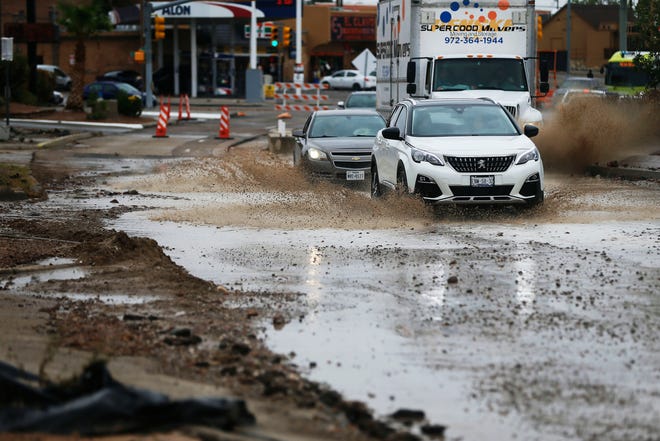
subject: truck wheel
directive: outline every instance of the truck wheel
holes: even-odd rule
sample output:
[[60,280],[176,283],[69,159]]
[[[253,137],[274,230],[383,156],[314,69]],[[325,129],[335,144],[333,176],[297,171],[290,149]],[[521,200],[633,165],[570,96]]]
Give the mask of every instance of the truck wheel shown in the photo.
[[374,199],[382,197],[382,190],[381,186],[379,182],[379,177],[377,167],[375,163],[373,163],[371,171],[371,198]]

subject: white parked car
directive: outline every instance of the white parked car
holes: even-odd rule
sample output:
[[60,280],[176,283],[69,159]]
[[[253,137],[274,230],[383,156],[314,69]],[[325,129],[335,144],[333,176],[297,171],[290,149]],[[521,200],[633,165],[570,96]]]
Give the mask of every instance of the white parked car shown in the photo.
[[45,71],[50,73],[53,77],[55,84],[55,89],[60,90],[70,90],[72,85],[72,78],[57,66],[53,65],[37,64],[37,70]]
[[328,76],[321,78],[320,83],[331,89],[349,89],[353,90],[372,89],[376,89],[376,77],[369,75],[365,76],[357,70],[344,69],[346,70],[340,70]]
[[379,132],[374,142],[371,170],[372,179],[371,190],[372,197],[380,197],[385,190],[395,190],[401,193],[418,195],[430,204],[524,204],[531,206],[541,203],[544,198],[544,171],[540,153],[530,138],[538,134],[538,128],[528,124],[522,130],[507,110],[493,100],[481,99],[438,99],[422,100],[406,99],[398,103],[393,110],[386,128]]

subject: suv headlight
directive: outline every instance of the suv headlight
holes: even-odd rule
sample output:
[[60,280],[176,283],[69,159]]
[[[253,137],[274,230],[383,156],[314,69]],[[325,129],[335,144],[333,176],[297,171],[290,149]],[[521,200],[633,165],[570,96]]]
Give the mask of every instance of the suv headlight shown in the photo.
[[441,166],[445,165],[443,161],[438,157],[430,153],[415,148],[411,148],[411,157],[415,162],[419,163],[423,162],[427,162],[433,165]]
[[540,156],[538,150],[534,148],[530,150],[521,155],[517,162],[515,163],[518,165],[522,165],[530,161],[538,161]]
[[315,160],[327,160],[327,154],[323,151],[313,147],[311,147],[308,151],[308,155],[310,159]]

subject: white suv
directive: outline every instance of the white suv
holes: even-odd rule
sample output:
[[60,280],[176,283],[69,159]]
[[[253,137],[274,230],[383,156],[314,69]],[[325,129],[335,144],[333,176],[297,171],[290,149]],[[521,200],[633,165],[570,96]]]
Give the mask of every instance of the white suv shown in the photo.
[[405,99],[397,104],[390,115],[387,127],[379,132],[374,143],[371,166],[371,197],[379,197],[387,189],[420,195],[427,203],[478,204],[525,204],[530,206],[542,203],[544,196],[544,170],[539,152],[530,138],[538,134],[538,128],[527,124],[522,131],[509,112],[500,105],[489,99],[431,99],[423,100]]

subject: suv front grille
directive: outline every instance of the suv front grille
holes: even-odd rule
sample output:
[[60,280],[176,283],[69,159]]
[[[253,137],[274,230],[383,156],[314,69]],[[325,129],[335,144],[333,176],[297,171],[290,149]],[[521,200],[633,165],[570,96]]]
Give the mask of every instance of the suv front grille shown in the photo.
[[510,155],[508,156],[486,157],[465,157],[445,156],[445,160],[458,172],[465,173],[484,173],[503,172],[507,170],[513,162],[515,158],[515,155]]
[[487,187],[480,187],[458,186],[450,186],[450,189],[455,196],[508,196],[513,188],[513,185],[499,185],[501,186]]
[[333,163],[336,168],[345,169],[369,169],[371,165],[371,150],[367,151],[335,151],[331,153]]

